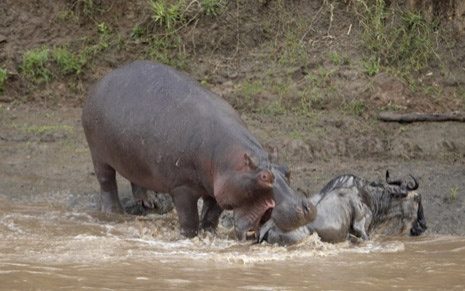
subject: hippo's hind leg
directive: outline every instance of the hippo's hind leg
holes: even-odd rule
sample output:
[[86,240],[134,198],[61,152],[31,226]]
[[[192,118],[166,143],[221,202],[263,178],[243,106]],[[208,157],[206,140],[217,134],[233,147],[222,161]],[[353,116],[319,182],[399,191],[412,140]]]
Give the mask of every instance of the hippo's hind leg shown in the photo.
[[201,213],[201,217],[200,228],[207,231],[214,233],[218,224],[219,220],[219,218],[223,210],[217,203],[215,199],[211,197],[204,197],[203,200],[203,205]]
[[100,185],[102,201],[102,211],[109,213],[124,213],[123,207],[122,207],[118,196],[118,192],[116,180],[116,172],[112,167],[105,163],[99,161],[93,157],[93,161],[95,173],[98,181]]
[[153,209],[157,208],[156,207],[156,202],[154,199],[150,199],[147,193],[147,189],[131,182],[131,186],[133,195],[137,203],[146,208]]
[[199,218],[197,205],[197,201],[199,197],[198,193],[192,189],[186,186],[183,186],[173,189],[170,193],[172,196],[175,207],[178,215],[180,226],[180,234],[190,238],[195,236],[198,234],[199,222]]

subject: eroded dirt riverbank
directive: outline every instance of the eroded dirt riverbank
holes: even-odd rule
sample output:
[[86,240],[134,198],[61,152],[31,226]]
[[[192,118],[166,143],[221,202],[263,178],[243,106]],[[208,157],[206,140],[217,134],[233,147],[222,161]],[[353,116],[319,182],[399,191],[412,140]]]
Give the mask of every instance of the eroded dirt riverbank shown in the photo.
[[[465,158],[465,124],[456,122],[404,124],[385,124],[377,122],[368,125],[358,118],[340,115],[322,117],[316,126],[299,125],[298,120],[290,115],[278,119],[261,115],[242,115],[251,130],[266,147],[278,146],[282,162],[289,164],[292,170],[291,182],[293,187],[302,189],[311,195],[322,188],[327,181],[339,174],[350,173],[376,181],[383,181],[386,169],[390,170],[393,176],[403,177],[411,173],[418,177],[428,226],[427,234],[442,234],[465,235]],[[99,190],[80,122],[80,108],[67,107],[52,109],[22,105],[9,107],[3,105],[0,115],[0,197],[16,203],[39,202],[57,204],[83,211],[94,211],[100,208]],[[118,181],[122,198],[125,203],[130,203],[131,199],[129,183],[120,177]]]

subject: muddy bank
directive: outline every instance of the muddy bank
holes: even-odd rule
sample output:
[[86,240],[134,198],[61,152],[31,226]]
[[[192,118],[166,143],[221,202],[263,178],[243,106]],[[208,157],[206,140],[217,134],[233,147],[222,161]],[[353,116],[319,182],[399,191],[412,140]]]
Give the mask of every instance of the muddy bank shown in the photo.
[[[409,174],[415,175],[419,180],[428,227],[426,234],[442,234],[465,235],[465,157],[465,124],[456,122],[406,124],[402,125],[378,123],[367,125],[359,118],[335,115],[322,117],[319,123],[299,130],[298,119],[290,115],[277,120],[259,115],[242,115],[251,130],[266,147],[277,146],[280,150],[281,162],[289,164],[292,170],[291,181],[293,187],[302,189],[308,193],[316,193],[329,180],[339,174],[350,173],[376,181],[383,181],[386,168],[394,176],[402,177]],[[92,164],[80,122],[80,109],[66,107],[52,110],[35,106],[2,106],[0,115],[0,197],[16,203],[41,202],[62,205],[78,211],[98,211],[100,206],[99,188],[93,172]],[[118,182],[123,203],[130,206],[132,202],[129,182],[118,176]],[[355,132],[353,124],[364,124],[364,132]]]

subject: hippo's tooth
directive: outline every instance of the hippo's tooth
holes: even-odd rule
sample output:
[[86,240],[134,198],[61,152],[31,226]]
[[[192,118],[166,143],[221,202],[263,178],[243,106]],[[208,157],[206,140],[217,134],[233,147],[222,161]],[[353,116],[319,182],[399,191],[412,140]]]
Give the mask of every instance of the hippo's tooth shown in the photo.
[[251,231],[247,231],[246,235],[246,239],[248,240],[252,239],[256,239],[257,238],[257,234],[256,231],[249,230]]

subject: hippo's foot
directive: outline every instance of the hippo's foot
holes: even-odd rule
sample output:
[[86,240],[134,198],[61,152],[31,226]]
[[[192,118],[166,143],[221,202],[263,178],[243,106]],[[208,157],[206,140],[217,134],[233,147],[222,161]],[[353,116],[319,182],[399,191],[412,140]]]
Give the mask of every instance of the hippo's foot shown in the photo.
[[115,191],[103,191],[101,192],[102,198],[102,211],[106,213],[114,213],[123,214],[124,210],[120,202],[118,196],[118,194],[115,189]]
[[147,189],[140,186],[131,182],[132,192],[137,204],[145,208],[151,209],[155,209],[156,207],[156,199],[153,198],[148,195],[147,190]]
[[158,194],[148,193],[149,198],[148,200],[152,205],[149,207],[146,206],[146,200],[133,200],[123,201],[124,207],[126,212],[133,215],[140,215],[142,216],[150,214],[164,214],[170,212],[174,208],[172,200],[170,196],[165,194]]
[[197,236],[198,234],[198,229],[186,228],[181,227],[180,232],[181,235],[188,238],[192,238]]
[[136,200],[136,203],[141,206],[145,208],[151,209],[155,209],[157,206],[157,202],[155,198],[153,198],[145,197],[144,199],[140,199]]

